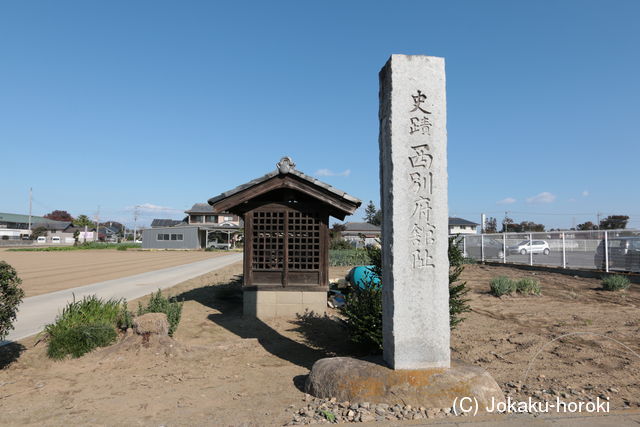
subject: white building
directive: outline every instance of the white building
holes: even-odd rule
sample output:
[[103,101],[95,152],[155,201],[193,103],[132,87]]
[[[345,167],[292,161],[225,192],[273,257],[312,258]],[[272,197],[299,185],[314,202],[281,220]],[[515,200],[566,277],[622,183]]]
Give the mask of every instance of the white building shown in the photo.
[[461,218],[453,217],[449,217],[449,235],[464,234],[477,234],[477,231],[479,224]]

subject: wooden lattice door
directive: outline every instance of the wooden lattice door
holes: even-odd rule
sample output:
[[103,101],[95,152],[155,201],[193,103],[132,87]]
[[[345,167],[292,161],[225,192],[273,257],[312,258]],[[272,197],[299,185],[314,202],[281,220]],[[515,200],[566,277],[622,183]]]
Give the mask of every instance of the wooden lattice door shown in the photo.
[[254,284],[308,285],[317,285],[321,283],[322,256],[324,248],[323,243],[323,223],[321,215],[283,208],[283,209],[262,209],[251,212],[251,225],[252,229],[250,273]]

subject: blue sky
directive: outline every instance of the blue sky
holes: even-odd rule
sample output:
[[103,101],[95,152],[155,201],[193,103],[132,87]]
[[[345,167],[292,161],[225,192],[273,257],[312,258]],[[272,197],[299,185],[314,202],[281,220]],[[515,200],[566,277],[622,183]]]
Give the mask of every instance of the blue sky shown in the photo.
[[501,219],[507,210],[515,221],[532,220],[557,228],[595,219],[597,213],[632,215],[631,226],[640,228],[638,121],[640,110],[640,1],[396,1],[251,2],[175,1],[15,1],[0,2],[0,146],[2,151],[0,212],[28,213],[28,187],[34,188],[34,215],[61,208],[74,214],[94,215],[99,205],[101,217],[133,224],[133,206],[142,204],[140,224],[155,218],[180,218],[182,210],[274,169],[279,157],[290,154],[300,169],[364,200],[378,202],[378,72],[392,53],[432,55],[446,57],[448,110],[450,214],[478,222],[481,211]]

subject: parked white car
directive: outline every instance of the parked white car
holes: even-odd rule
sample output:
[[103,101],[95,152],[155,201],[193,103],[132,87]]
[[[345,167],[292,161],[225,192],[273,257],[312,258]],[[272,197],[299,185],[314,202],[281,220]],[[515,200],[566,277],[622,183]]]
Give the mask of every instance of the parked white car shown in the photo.
[[532,241],[526,240],[516,244],[518,245],[510,246],[508,249],[510,253],[518,253],[522,255],[532,253],[534,254],[541,253],[547,256],[550,252],[549,244],[545,241],[541,240],[534,240]]

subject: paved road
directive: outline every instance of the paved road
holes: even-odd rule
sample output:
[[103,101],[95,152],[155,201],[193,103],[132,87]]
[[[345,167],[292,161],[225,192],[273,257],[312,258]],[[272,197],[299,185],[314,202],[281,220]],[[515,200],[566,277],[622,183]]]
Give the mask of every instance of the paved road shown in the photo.
[[24,299],[20,306],[14,330],[10,333],[5,341],[0,341],[0,345],[25,338],[40,332],[46,324],[53,322],[56,316],[67,303],[73,300],[74,296],[77,300],[89,295],[96,295],[102,298],[124,298],[131,300],[147,295],[161,289],[165,289],[187,280],[241,261],[242,253],[234,253],[197,262],[139,274],[123,278],[105,281],[83,286],[36,296]]
[[[594,258],[594,252],[572,252],[566,251],[566,260],[567,268],[580,268],[595,269]],[[562,252],[556,251],[552,251],[548,255],[540,254],[533,254],[533,265],[559,266],[563,266]],[[520,254],[507,254],[507,262],[509,263],[530,264],[530,258],[529,254],[522,255]]]

